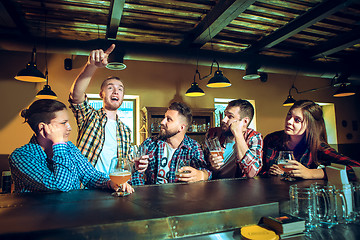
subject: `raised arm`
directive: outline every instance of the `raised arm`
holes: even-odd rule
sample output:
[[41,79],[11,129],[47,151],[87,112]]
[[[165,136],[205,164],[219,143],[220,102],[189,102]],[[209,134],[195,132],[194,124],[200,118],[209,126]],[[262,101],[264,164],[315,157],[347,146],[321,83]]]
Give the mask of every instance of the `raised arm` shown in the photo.
[[73,103],[77,104],[83,102],[85,99],[85,92],[97,68],[105,67],[108,63],[108,57],[110,53],[114,50],[116,44],[112,44],[105,52],[101,49],[94,50],[89,54],[88,60],[80,74],[77,77],[73,83],[70,90],[70,97]]

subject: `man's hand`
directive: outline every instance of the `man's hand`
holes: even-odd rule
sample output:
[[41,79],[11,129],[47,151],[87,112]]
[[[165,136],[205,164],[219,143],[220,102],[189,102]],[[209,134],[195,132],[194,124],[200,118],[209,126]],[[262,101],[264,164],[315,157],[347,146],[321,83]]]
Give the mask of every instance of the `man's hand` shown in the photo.
[[110,185],[111,189],[115,190],[116,192],[123,191],[121,192],[133,193],[134,191],[133,187],[130,184],[126,183],[125,183],[120,186],[115,183],[114,182],[110,180]]
[[99,68],[105,67],[108,63],[108,57],[110,54],[115,48],[115,44],[112,44],[105,52],[101,49],[93,50],[90,54],[88,59],[88,63],[89,65],[93,65]]
[[243,119],[239,120],[237,120],[231,123],[230,128],[231,131],[234,136],[239,135],[237,134],[241,134],[241,136],[246,128],[246,121],[244,117]]
[[222,156],[218,155],[216,156],[210,153],[209,158],[210,159],[208,159],[213,169],[216,170],[220,169],[221,166],[224,165],[224,160]]
[[140,157],[141,158],[134,159],[135,166],[135,170],[139,172],[145,172],[147,168],[149,163],[148,158],[149,160],[149,155],[144,155]]
[[206,180],[208,179],[208,173],[204,170],[198,170],[194,168],[189,166],[186,166],[179,169],[180,174],[178,179],[179,181],[188,182],[194,182]]
[[281,170],[278,165],[275,164],[271,166],[269,170],[269,174],[274,175],[281,175],[285,172]]

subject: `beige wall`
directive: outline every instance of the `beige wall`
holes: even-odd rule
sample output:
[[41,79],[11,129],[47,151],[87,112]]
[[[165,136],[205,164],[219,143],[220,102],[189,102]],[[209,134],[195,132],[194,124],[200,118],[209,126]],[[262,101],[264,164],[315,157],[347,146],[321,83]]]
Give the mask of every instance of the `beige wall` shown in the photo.
[[[267,83],[263,83],[259,80],[247,81],[241,79],[245,71],[230,69],[222,69],[225,75],[232,83],[231,88],[219,89],[211,89],[206,87],[207,79],[199,82],[200,87],[205,91],[206,95],[202,97],[192,98],[184,96],[192,81],[196,66],[192,65],[133,61],[126,61],[127,69],[123,71],[113,71],[105,69],[99,69],[88,89],[88,93],[98,93],[102,79],[110,75],[118,76],[123,79],[126,87],[126,94],[140,95],[140,107],[147,106],[167,106],[172,99],[183,100],[192,107],[197,108],[205,107],[209,108],[213,107],[213,101],[214,97],[225,98],[239,98],[252,99],[256,100],[257,128],[264,136],[271,132],[282,129],[285,115],[288,109],[287,107],[282,107],[282,103],[288,95],[288,91],[295,77],[290,75],[269,74]],[[0,122],[0,154],[9,154],[17,147],[27,143],[32,134],[27,124],[22,124],[23,119],[19,115],[20,111],[34,101],[36,93],[42,88],[43,84],[21,82],[14,79],[14,75],[25,66],[30,58],[30,53],[8,52],[4,50],[1,54],[0,90],[0,102],[2,110]],[[338,134],[338,144],[360,143],[359,131],[352,131],[351,122],[356,120],[359,125],[359,96],[335,99],[332,95],[334,88],[330,88],[299,95],[292,91],[294,99],[309,99],[320,102],[331,102],[335,103],[336,118]],[[60,101],[67,102],[69,89],[75,77],[79,74],[81,67],[86,61],[86,57],[82,56],[74,59],[74,69],[70,71],[64,70],[63,61],[70,55],[48,54],[49,83],[58,96]],[[329,80],[317,78],[305,77],[298,75],[295,84],[299,91],[329,85]],[[75,122],[71,114],[71,122],[73,129],[71,140],[75,143],[77,131]],[[38,68],[44,71],[44,55],[38,53]],[[210,68],[201,66],[199,70],[202,75],[208,74]],[[349,124],[347,128],[341,126],[341,120],[347,120]],[[351,141],[345,138],[347,133],[352,133],[354,137]]]

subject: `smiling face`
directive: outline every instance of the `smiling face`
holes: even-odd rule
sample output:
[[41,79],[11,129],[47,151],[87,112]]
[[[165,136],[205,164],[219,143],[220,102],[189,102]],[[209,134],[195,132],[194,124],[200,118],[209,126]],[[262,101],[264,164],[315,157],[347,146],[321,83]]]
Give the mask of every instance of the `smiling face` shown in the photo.
[[50,122],[50,124],[52,124],[60,128],[63,133],[64,141],[68,141],[69,136],[72,129],[69,122],[69,118],[68,111],[66,109],[59,111],[55,112],[55,118],[53,118]]
[[287,135],[294,136],[300,136],[304,134],[307,127],[307,124],[305,120],[304,119],[304,115],[301,108],[295,108],[291,110],[290,110],[287,115],[286,117],[285,124],[285,130],[284,130]]
[[123,101],[124,95],[124,87],[123,83],[119,80],[115,79],[108,79],[103,83],[102,88],[100,94],[100,96],[103,100],[104,109],[113,111],[118,109],[121,105]]

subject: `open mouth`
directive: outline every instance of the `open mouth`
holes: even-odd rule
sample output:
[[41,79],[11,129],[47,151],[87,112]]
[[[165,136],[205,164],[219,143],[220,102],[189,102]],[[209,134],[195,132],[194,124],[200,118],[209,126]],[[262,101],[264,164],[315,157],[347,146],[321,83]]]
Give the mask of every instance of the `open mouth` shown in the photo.
[[112,99],[110,100],[114,101],[118,101],[120,99],[118,97],[114,96],[110,98]]

